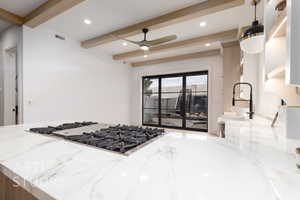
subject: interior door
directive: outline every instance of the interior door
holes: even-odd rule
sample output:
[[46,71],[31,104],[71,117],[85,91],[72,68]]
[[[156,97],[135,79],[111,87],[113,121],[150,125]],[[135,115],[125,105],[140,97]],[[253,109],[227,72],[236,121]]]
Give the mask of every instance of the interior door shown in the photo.
[[17,73],[18,75],[17,68],[17,57],[16,50],[15,48],[6,51],[5,81],[5,103],[4,124],[7,125],[11,125],[18,124],[18,86],[17,81],[18,83],[18,78]]

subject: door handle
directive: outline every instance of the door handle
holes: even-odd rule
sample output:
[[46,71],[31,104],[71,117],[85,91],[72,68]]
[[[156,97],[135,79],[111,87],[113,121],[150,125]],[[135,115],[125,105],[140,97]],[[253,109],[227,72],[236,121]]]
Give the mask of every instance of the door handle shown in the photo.
[[16,106],[16,107],[12,109],[12,111],[18,113],[18,106]]

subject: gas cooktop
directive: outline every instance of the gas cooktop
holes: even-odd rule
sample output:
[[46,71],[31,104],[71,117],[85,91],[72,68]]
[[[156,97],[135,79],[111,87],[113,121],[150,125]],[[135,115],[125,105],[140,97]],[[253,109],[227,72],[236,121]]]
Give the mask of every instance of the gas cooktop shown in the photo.
[[128,155],[132,152],[145,145],[149,143],[160,136],[164,135],[164,129],[150,128],[139,127],[135,126],[119,125],[115,125],[99,124],[92,122],[77,122],[75,123],[63,124],[56,127],[51,127],[33,128],[29,130],[32,132],[56,136],[63,137],[64,139],[83,144],[106,150]]
[[66,123],[56,126],[52,126],[36,128],[32,128],[31,127],[30,132],[33,132],[43,134],[52,134],[58,131],[66,130],[69,129],[73,129],[82,127],[96,124],[98,123],[94,122],[75,122],[73,123]]

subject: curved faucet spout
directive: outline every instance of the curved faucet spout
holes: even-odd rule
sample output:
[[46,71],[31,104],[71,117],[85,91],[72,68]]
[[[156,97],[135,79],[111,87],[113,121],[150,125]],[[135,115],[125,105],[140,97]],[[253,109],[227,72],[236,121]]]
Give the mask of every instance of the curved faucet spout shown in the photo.
[[[237,82],[239,83],[235,83],[233,87],[233,91],[232,106],[235,106],[236,103],[234,102],[239,101],[248,101],[249,103],[249,118],[252,119],[253,119],[253,113],[254,115],[253,108],[253,87],[251,83],[245,82]],[[240,85],[246,85],[250,87],[250,98],[248,100],[240,99],[235,99],[236,89],[237,85],[238,86]]]

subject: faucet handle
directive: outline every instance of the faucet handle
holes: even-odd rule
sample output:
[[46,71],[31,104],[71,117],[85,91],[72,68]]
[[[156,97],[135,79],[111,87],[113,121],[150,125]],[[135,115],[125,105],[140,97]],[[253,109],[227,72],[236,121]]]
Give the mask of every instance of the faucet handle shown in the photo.
[[248,115],[249,113],[249,119],[253,119],[254,112],[253,111],[251,112],[247,112]]

